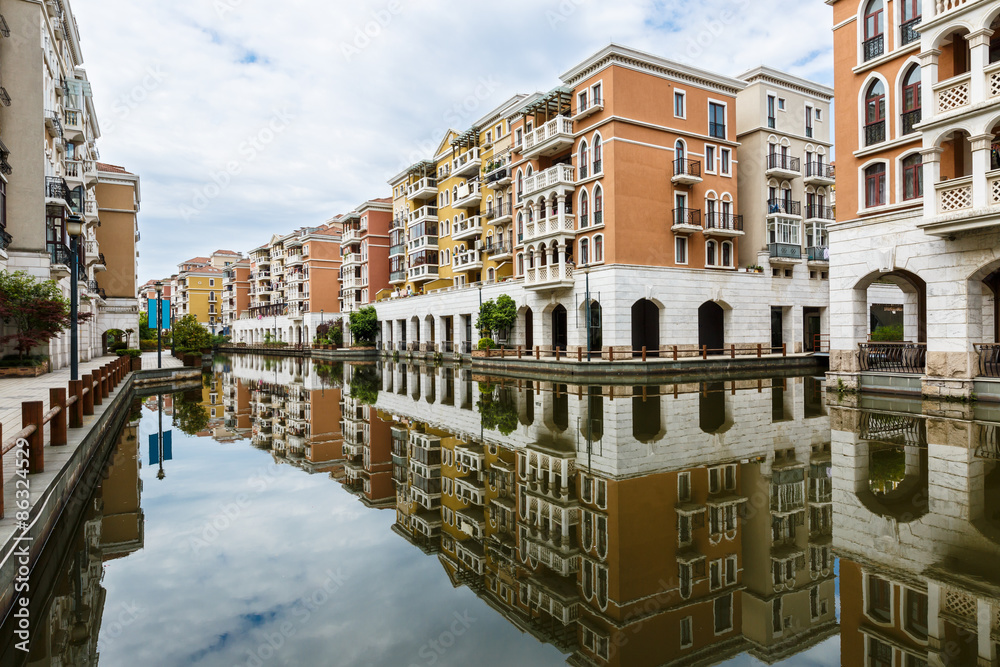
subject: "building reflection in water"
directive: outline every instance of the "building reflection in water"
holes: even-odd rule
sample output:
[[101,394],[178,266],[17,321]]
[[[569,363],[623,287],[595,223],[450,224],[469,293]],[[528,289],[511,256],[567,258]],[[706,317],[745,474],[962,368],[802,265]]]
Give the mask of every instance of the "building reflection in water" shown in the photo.
[[[82,512],[78,530],[69,536],[68,549],[62,564],[41,567],[51,574],[46,582],[32,581],[32,595],[48,601],[40,615],[33,614],[33,634],[26,664],[36,667],[71,665],[97,665],[101,646],[98,637],[100,632],[103,640],[109,641],[125,630],[122,624],[135,610],[105,610],[106,591],[101,585],[104,562],[127,556],[143,548],[144,518],[140,503],[142,484],[139,474],[141,465],[139,453],[138,430],[140,408],[137,402],[131,421],[126,424],[97,478],[101,481],[91,497],[68,511]],[[14,652],[4,657],[3,664],[13,665],[24,659],[24,654]]]

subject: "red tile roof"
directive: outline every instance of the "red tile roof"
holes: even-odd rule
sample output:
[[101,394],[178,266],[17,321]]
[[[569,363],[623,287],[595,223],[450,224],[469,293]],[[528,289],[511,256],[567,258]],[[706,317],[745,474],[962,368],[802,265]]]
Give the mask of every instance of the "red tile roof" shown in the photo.
[[98,171],[135,175],[129,172],[120,166],[101,162],[97,162],[96,164]]

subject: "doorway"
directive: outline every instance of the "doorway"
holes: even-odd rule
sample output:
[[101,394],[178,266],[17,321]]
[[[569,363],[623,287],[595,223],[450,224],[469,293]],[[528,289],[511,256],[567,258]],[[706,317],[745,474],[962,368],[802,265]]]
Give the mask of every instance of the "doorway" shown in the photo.
[[722,355],[725,343],[724,320],[724,310],[719,304],[709,301],[701,305],[698,312],[699,326],[699,346],[703,349],[707,347],[709,355]]

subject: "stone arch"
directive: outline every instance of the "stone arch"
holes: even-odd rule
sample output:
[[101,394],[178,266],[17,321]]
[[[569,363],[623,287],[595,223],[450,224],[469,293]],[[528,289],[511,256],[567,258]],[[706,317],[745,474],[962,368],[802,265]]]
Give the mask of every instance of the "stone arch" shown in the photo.
[[647,350],[647,357],[652,350],[654,356],[658,355],[660,346],[661,316],[661,308],[654,300],[642,298],[636,301],[631,307],[632,354],[641,356],[641,350],[644,346]]
[[705,301],[698,309],[699,348],[707,348],[710,355],[721,355],[725,344],[725,309],[717,301]]

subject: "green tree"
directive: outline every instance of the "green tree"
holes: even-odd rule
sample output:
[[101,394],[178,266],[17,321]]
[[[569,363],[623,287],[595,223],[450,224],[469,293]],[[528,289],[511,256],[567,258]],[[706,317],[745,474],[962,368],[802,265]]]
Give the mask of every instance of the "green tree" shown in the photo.
[[515,301],[508,294],[502,294],[497,298],[495,310],[493,316],[493,329],[497,336],[503,338],[507,338],[511,329],[515,323],[517,318],[517,309]]
[[491,299],[481,303],[475,326],[480,333],[481,338],[486,338],[491,337],[494,330],[494,321],[496,310],[496,303]]
[[354,338],[354,345],[369,346],[374,344],[378,330],[378,322],[376,309],[372,306],[366,306],[358,311],[351,312],[348,327]]
[[195,315],[190,314],[174,322],[172,333],[174,346],[179,349],[200,350],[211,346],[211,335],[208,330],[199,323]]
[[364,404],[373,405],[377,402],[381,381],[377,368],[372,364],[358,364],[353,366],[350,384],[350,396],[355,399]]
[[139,319],[139,330],[140,340],[156,340],[156,330],[148,327],[148,313],[142,312]]
[[[62,295],[56,282],[51,280],[39,280],[22,271],[12,272],[2,271],[0,275],[0,321],[13,328],[14,333],[0,336],[0,345],[13,342],[21,360],[27,357],[34,347],[43,345],[70,326],[70,304]],[[78,321],[82,322],[90,319],[91,314],[79,314]]]
[[480,397],[477,403],[477,408],[481,416],[481,425],[486,429],[498,431],[503,435],[510,435],[518,426],[518,417],[515,399],[510,388],[498,388],[493,383],[479,382]]
[[173,424],[186,434],[193,435],[205,429],[209,422],[209,415],[207,410],[201,402],[202,398],[200,390],[175,394],[173,406]]

